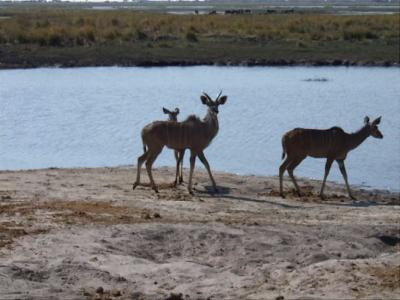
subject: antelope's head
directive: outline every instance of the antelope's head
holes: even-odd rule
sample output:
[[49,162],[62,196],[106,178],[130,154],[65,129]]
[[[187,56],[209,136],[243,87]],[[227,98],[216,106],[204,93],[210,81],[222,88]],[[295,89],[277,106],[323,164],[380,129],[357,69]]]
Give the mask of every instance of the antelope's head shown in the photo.
[[227,100],[227,96],[222,96],[221,98],[222,90],[214,101],[207,93],[203,92],[203,95],[200,97],[203,104],[208,106],[211,112],[218,114],[219,111],[218,108],[219,105],[224,105]]
[[163,112],[168,115],[168,120],[171,121],[175,121],[176,123],[177,119],[177,115],[178,115],[180,111],[179,112],[179,108],[175,108],[175,110],[173,111],[171,111],[163,107]]
[[368,116],[366,116],[364,120],[365,126],[368,126],[370,131],[370,135],[375,138],[381,139],[383,138],[383,134],[380,131],[378,127],[379,123],[380,125],[381,117],[379,117],[372,122],[371,123],[369,122],[370,120]]

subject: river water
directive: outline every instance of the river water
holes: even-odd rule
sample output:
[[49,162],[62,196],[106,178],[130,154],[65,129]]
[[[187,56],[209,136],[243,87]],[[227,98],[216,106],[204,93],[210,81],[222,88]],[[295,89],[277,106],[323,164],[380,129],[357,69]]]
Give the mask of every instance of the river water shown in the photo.
[[[90,167],[123,165],[135,163],[142,150],[140,135],[141,128],[149,122],[167,118],[162,112],[162,106],[172,109],[179,106],[181,113],[178,118],[182,120],[189,114],[205,115],[206,109],[199,98],[203,90],[215,97],[221,88],[228,97],[227,103],[219,108],[220,132],[205,152],[213,169],[243,174],[276,175],[281,161],[281,136],[287,131],[296,127],[313,128],[327,128],[339,126],[349,133],[362,127],[364,117],[368,115],[372,118],[382,116],[381,129],[385,139],[379,140],[370,137],[361,146],[350,153],[346,161],[350,184],[400,191],[400,68],[358,67],[176,67],[132,68],[108,67],[64,69],[50,68],[0,71],[0,170],[10,170],[55,167]],[[325,160],[308,158],[295,170],[295,175],[322,179]],[[156,161],[155,166],[174,165],[173,151],[165,149]],[[334,164],[328,180],[343,182],[338,167]],[[188,153],[184,163],[188,167]]]

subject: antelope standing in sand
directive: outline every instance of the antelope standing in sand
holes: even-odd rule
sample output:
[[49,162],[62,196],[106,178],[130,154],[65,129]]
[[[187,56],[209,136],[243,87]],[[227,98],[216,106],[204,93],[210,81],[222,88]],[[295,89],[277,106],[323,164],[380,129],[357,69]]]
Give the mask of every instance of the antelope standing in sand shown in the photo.
[[333,161],[336,160],[338,164],[346,185],[350,199],[355,199],[352,194],[348,182],[344,161],[348,153],[359,146],[364,140],[370,136],[381,139],[383,136],[378,127],[382,117],[377,118],[370,124],[369,117],[365,117],[364,122],[364,126],[356,132],[350,134],[345,132],[339,127],[334,127],[324,130],[296,128],[284,134],[282,138],[282,145],[283,149],[282,160],[287,155],[286,159],[279,168],[280,190],[281,197],[284,197],[283,193],[282,180],[283,175],[286,169],[300,197],[301,192],[293,174],[294,169],[308,156],[319,158],[327,158],[325,168],[325,172],[319,197],[324,198],[323,194],[325,183]]
[[151,123],[144,127],[142,131],[142,136],[143,144],[147,147],[147,151],[138,158],[137,169],[137,176],[136,181],[133,185],[134,190],[140,183],[140,173],[142,164],[146,161],[146,168],[150,181],[151,186],[157,193],[158,190],[152,175],[152,166],[157,157],[162,150],[164,146],[179,151],[179,158],[177,162],[177,171],[185,149],[189,149],[191,153],[190,160],[190,171],[188,187],[189,193],[193,194],[192,187],[192,178],[195,165],[195,160],[197,156],[204,165],[207,170],[214,189],[217,192],[216,184],[211,172],[209,164],[203,152],[217,134],[219,129],[218,118],[218,107],[227,101],[227,96],[221,96],[221,91],[216,99],[212,100],[210,96],[205,93],[200,97],[203,104],[208,106],[208,112],[202,121],[197,116],[191,115],[184,122],[156,121]]
[[[174,186],[175,184],[175,187],[178,182],[178,174],[179,176],[179,183],[182,183],[183,181],[183,167],[184,149],[181,153],[181,154],[177,151],[175,149],[174,153],[176,162],[178,162],[179,158],[179,155],[182,155],[182,158],[180,160],[180,164],[177,164],[176,177],[175,176]],[[163,107],[163,112],[168,115],[168,120],[170,121],[177,122],[177,116],[179,113],[179,108],[175,108],[175,110],[173,111],[171,111]],[[146,152],[146,151],[147,150],[143,151]]]

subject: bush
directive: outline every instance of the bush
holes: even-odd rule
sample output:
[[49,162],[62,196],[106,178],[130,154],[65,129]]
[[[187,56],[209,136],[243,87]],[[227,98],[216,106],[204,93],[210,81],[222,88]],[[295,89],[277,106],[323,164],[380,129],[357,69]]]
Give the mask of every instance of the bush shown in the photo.
[[198,42],[198,40],[197,35],[193,32],[192,31],[188,31],[186,34],[186,39],[190,42]]
[[111,20],[112,27],[113,26],[118,26],[119,24],[119,23],[118,19],[114,18]]
[[344,40],[348,40],[353,41],[351,40],[356,40],[360,41],[366,38],[368,37],[366,36],[371,36],[371,33],[367,31],[366,30],[366,29],[358,27],[354,27],[354,28],[345,29],[343,33],[343,36]]
[[48,41],[48,45],[50,46],[57,47],[62,46],[62,36],[59,35],[61,34],[55,33],[51,33],[49,36]]
[[306,48],[309,46],[307,44],[302,41],[297,41],[296,43],[296,47],[299,48]]
[[147,34],[142,31],[138,29],[136,31],[136,36],[137,40],[142,41],[147,39],[148,38]]
[[29,42],[29,39],[28,39],[26,34],[22,33],[19,33],[16,38],[17,42],[21,44],[25,44]]

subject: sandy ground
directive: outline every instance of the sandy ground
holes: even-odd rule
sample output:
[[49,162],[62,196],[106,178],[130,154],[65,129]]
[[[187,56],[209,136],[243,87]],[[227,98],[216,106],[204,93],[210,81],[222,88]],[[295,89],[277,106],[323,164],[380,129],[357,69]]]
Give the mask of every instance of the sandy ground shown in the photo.
[[[307,195],[300,199],[291,192],[285,200],[277,196],[277,177],[242,176],[215,172],[216,181],[220,188],[220,194],[211,194],[207,174],[199,169],[195,173],[195,196],[188,195],[185,184],[175,189],[165,184],[158,195],[144,185],[132,192],[131,185],[135,176],[133,168],[55,169],[9,172],[0,172],[0,299],[301,299],[395,299],[400,297],[400,195],[384,191],[355,189],[356,201],[348,199],[343,185],[328,183],[326,192],[328,199],[321,201],[316,195],[321,182],[304,179],[299,183]],[[173,169],[161,168],[155,171],[157,183],[173,182]],[[285,190],[292,190],[292,184],[285,178]],[[148,180],[143,171],[143,181]]]

